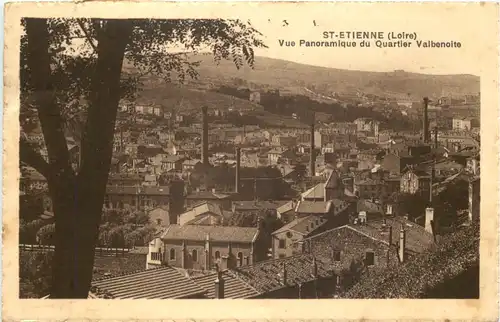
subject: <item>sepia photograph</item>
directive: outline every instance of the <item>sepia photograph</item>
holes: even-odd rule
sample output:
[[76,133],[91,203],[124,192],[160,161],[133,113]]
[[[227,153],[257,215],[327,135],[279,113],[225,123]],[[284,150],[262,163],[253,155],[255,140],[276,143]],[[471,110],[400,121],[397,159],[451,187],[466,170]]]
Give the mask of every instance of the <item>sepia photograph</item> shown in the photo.
[[[416,29],[391,26],[354,27],[330,23],[324,18],[297,20],[271,14],[267,17],[185,17],[157,18],[81,16],[19,16],[17,40],[19,51],[17,58],[18,157],[9,156],[18,167],[17,187],[12,187],[10,196],[17,204],[16,242],[18,246],[18,299],[40,300],[49,306],[52,300],[281,299],[353,300],[360,299],[483,299],[480,280],[485,258],[479,254],[484,237],[480,231],[481,201],[494,195],[480,196],[484,98],[482,69],[447,62],[442,56],[458,57],[473,45],[458,33],[435,36]],[[426,64],[416,56],[440,56]],[[498,216],[494,207],[486,215]]]

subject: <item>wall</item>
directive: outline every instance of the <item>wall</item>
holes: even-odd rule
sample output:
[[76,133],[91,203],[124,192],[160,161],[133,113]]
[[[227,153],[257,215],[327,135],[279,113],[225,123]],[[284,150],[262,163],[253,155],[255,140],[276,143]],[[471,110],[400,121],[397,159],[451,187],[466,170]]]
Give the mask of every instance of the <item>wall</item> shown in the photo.
[[[273,235],[272,244],[273,253],[273,258],[275,259],[292,256],[301,252],[301,246],[297,243],[303,239],[303,235],[297,232],[289,230]],[[286,243],[284,248],[280,248],[279,245],[280,240],[282,240]]]
[[[205,253],[205,241],[185,241],[186,252],[185,259],[185,266],[183,268],[182,260],[182,252],[183,250],[182,241],[172,240],[164,240],[165,256],[165,262],[169,265],[187,269],[191,269],[204,270],[206,262]],[[209,257],[211,269],[215,263],[219,263],[223,269],[226,268],[221,257],[228,255],[228,243],[220,242],[214,242],[214,241],[210,243],[210,257]],[[231,246],[231,253],[232,255],[229,261],[229,265],[234,264],[238,266],[237,260],[237,255],[240,251],[243,255],[243,263],[245,266],[246,262],[245,257],[248,256],[249,264],[252,264],[251,251],[251,244],[233,244]],[[170,250],[175,249],[175,259],[171,260],[170,257]],[[220,253],[221,259],[217,261],[215,258],[215,254],[218,250]],[[196,261],[193,260],[193,250],[197,251],[198,257]]]

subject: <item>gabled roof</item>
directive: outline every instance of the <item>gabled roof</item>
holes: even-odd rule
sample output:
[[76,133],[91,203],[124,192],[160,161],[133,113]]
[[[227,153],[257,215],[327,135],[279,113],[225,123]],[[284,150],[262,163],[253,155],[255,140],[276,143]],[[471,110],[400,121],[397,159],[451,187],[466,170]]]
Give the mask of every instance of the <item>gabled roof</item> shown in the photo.
[[162,266],[158,268],[129,273],[117,276],[107,277],[98,280],[94,280],[91,285],[91,292],[97,295],[104,294],[115,299],[173,299],[188,298],[202,295],[206,292],[204,289],[172,267]]
[[329,201],[326,202],[322,201],[299,201],[296,207],[295,212],[298,213],[321,214],[325,214],[330,212],[331,207],[332,203]]
[[318,218],[320,217],[312,215],[310,216],[302,217],[295,219],[289,223],[277,230],[272,233],[273,235],[288,231],[293,231],[305,236],[307,235],[327,222],[327,220],[323,218]]
[[294,211],[295,207],[294,206],[294,202],[292,201],[290,201],[285,204],[277,208],[277,212],[282,213],[280,214],[286,213],[290,211]]
[[[313,256],[306,254],[301,254],[294,256],[288,257],[281,259],[275,259],[259,262],[255,264],[241,267],[233,269],[232,272],[262,294],[274,291],[280,289],[306,283],[316,279],[312,274],[313,268]],[[333,276],[333,273],[322,261],[316,260],[318,278],[327,278]],[[283,262],[285,266],[287,277],[286,285],[281,284],[281,275]]]
[[193,225],[186,225],[182,226],[176,225],[169,225],[161,237],[162,240],[182,240],[205,241],[208,235],[211,241],[233,242],[238,243],[250,243],[255,240],[259,232],[258,228],[248,227],[226,226],[215,226]]
[[304,199],[308,199],[312,198],[315,199],[324,199],[324,193],[325,183],[320,183],[302,193],[301,196]]
[[236,211],[237,210],[275,210],[277,209],[288,202],[288,201],[277,200],[273,201],[267,201],[263,200],[265,201],[239,201],[233,202]]
[[[258,291],[242,279],[237,276],[230,270],[226,270],[222,272],[222,277],[224,281],[224,298],[229,299],[236,299],[251,298],[260,295]],[[191,278],[193,281],[206,291],[205,296],[209,298],[215,298],[215,280],[217,277],[217,273],[207,275],[198,277]]]
[[211,191],[201,191],[199,192],[194,192],[186,196],[186,199],[210,199],[215,200],[226,199],[230,197],[230,196],[225,194],[219,193],[215,193]]
[[184,212],[178,216],[190,215],[194,215],[192,216],[195,217],[205,214],[210,213],[220,216],[222,216],[222,209],[217,205],[210,202],[205,202],[200,204],[199,204],[188,211]]

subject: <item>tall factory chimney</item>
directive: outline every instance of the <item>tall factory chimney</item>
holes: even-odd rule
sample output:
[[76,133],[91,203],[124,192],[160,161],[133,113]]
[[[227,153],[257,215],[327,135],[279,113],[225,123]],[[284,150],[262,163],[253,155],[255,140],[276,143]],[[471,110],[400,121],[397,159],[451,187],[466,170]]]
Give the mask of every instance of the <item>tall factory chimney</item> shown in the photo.
[[429,129],[428,110],[428,105],[429,99],[426,97],[424,97],[423,102],[424,102],[423,129],[423,140],[425,144],[428,143],[429,143]]
[[437,149],[438,147],[438,130],[437,126],[434,130],[434,148]]
[[315,142],[314,138],[315,130],[315,113],[313,112],[311,117],[312,117],[311,121],[310,130],[310,163],[309,168],[310,176],[313,177],[315,176]]
[[239,192],[240,186],[240,166],[241,154],[240,147],[236,147],[236,160],[235,179],[235,191],[238,195]]
[[207,110],[208,110],[207,106],[202,106],[202,149],[201,153],[202,157],[202,162],[204,166],[208,166],[209,165],[208,156],[208,121]]

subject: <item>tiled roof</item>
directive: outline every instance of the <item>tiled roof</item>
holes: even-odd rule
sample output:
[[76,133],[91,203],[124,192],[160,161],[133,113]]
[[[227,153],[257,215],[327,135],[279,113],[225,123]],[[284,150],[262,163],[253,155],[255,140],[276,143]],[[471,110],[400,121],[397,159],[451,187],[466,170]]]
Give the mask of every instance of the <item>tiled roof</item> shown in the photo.
[[237,242],[246,243],[251,243],[258,234],[258,229],[256,228],[231,226],[214,226],[192,225],[186,225],[182,226],[176,225],[170,225],[161,237],[162,239],[189,240],[204,241],[207,235],[209,235],[211,241]]
[[282,232],[290,230],[294,231],[303,235],[307,235],[327,222],[326,219],[320,218],[317,216],[312,215],[295,219],[289,223],[272,233],[274,234],[272,235]]
[[199,192],[194,192],[190,194],[185,198],[190,199],[226,199],[230,197],[229,195],[219,193],[215,193],[210,191],[201,191]]
[[91,292],[95,294],[106,294],[112,298],[119,299],[166,299],[195,297],[205,293],[205,290],[175,269],[167,266],[130,273],[119,276],[107,277],[92,282]]
[[383,213],[383,210],[381,205],[371,201],[369,200],[363,199],[357,201],[357,212],[364,211],[368,213]]
[[[222,277],[224,281],[224,298],[230,299],[234,299],[251,298],[259,295],[260,293],[254,288],[247,283],[242,279],[238,277],[230,270],[222,271]],[[193,281],[206,291],[205,296],[209,298],[215,298],[215,284],[214,282],[217,277],[216,273],[208,275],[192,278]]]
[[308,198],[323,199],[324,197],[324,191],[325,185],[324,183],[320,183],[315,186],[309,189],[301,194],[302,198],[306,199]]
[[235,210],[260,210],[264,209],[265,210],[270,209],[275,210],[287,203],[289,201],[278,200],[276,201],[241,201],[233,202],[233,204],[235,208]]
[[[313,270],[313,256],[306,254],[299,254],[299,255],[288,257],[281,259],[276,259],[259,262],[253,265],[239,267],[232,270],[236,275],[261,293],[265,293],[277,290],[286,287],[293,286],[311,281],[315,279],[312,274]],[[333,273],[325,264],[317,259],[317,273],[319,278],[324,277],[331,277]],[[287,277],[287,285],[282,285],[280,276],[282,272],[283,262],[285,266]]]
[[128,194],[139,195],[137,194],[146,195],[162,195],[169,196],[169,186],[107,186],[106,191],[107,194],[111,194],[124,195]]
[[277,211],[278,212],[282,214],[287,212],[292,211],[295,209],[294,205],[294,201],[290,201],[285,204],[281,206],[276,209]]
[[195,217],[201,215],[208,213],[212,213],[219,216],[222,216],[222,209],[216,204],[214,204],[210,202],[205,202],[200,204],[199,204],[194,207],[188,211],[184,212],[180,216],[191,214]]
[[[399,232],[402,224],[404,226],[406,233],[406,249],[412,252],[419,253],[423,252],[426,249],[434,242],[433,236],[421,226],[416,224],[401,217],[388,217],[386,220],[386,226],[393,228],[392,239],[392,244],[394,245],[399,243]],[[387,230],[383,230],[383,222],[382,218],[372,219],[371,221],[369,216],[368,221],[363,224],[351,224],[335,228],[310,238],[325,238],[328,234],[332,234],[332,238],[335,238],[337,229],[342,229],[346,228],[369,237],[382,243],[388,244],[387,237],[388,235]]]
[[331,207],[331,202],[317,201],[299,201],[296,207],[295,212],[298,213],[311,213],[324,214],[329,212]]

